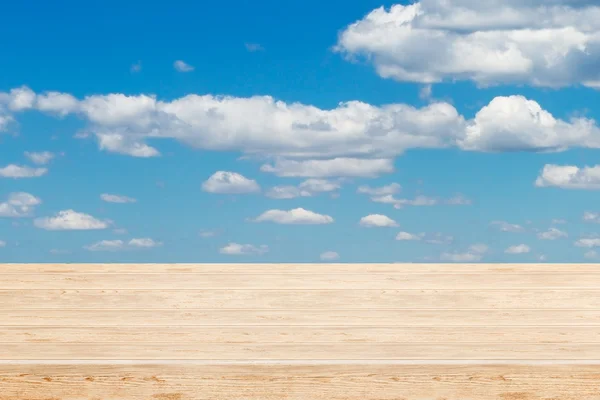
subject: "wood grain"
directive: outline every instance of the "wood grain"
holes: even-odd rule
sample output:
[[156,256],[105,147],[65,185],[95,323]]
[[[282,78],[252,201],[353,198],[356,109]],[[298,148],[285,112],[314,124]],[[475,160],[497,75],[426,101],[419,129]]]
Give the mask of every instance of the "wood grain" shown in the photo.
[[549,400],[600,399],[600,264],[61,264],[0,264],[0,400],[187,400],[196,399],[229,400],[317,399],[322,400]]
[[461,365],[443,366],[433,364],[416,366],[398,365],[232,366],[158,365],[56,365],[48,366],[22,365],[0,366],[0,400],[80,400],[84,399],[121,400],[246,400],[250,399],[289,400],[512,400],[576,400],[600,398],[600,366],[574,366]]

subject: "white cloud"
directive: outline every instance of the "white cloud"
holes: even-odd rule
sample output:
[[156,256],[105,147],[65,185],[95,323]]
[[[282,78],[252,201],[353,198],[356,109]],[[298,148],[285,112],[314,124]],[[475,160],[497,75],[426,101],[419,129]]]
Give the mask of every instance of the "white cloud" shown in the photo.
[[217,171],[202,184],[202,190],[210,193],[231,194],[238,194],[255,193],[260,191],[260,187],[255,180],[248,179],[240,174],[233,172]]
[[489,249],[487,245],[481,244],[475,244],[470,246],[467,251],[462,253],[454,252],[453,253],[447,252],[441,254],[440,258],[442,261],[457,262],[479,262],[488,251]]
[[587,251],[589,252],[584,253],[584,257],[588,259],[596,259],[600,258],[600,254],[598,254],[598,252],[594,250]]
[[422,195],[417,196],[413,199],[396,199],[393,195],[389,194],[388,195],[372,197],[371,200],[375,202],[387,204],[391,204],[397,209],[403,208],[405,206],[433,206],[438,204],[440,200]]
[[0,240],[0,248],[5,247],[6,247],[6,242],[2,240]]
[[557,187],[565,189],[581,189],[596,190],[600,189],[600,166],[578,168],[577,166],[563,166],[548,164],[544,166],[541,173],[534,184],[539,187]]
[[190,72],[194,70],[194,67],[181,60],[176,60],[173,65],[176,70],[180,72]]
[[160,246],[163,244],[161,242],[157,242],[152,239],[148,238],[132,238],[129,242],[125,242],[122,240],[102,240],[98,242],[83,247],[90,251],[117,251],[139,249],[147,249]]
[[[274,164],[265,164],[261,170],[282,176],[309,177],[351,176],[372,177],[394,171],[393,158],[410,149],[444,148],[453,147],[474,151],[508,151],[519,150],[536,151],[563,150],[575,147],[600,148],[600,130],[593,120],[575,116],[567,121],[557,119],[535,102],[520,96],[496,97],[471,120],[465,120],[450,103],[434,102],[421,108],[403,104],[376,106],[357,101],[342,103],[332,109],[322,109],[309,105],[278,101],[266,95],[245,98],[192,94],[169,101],[162,101],[151,95],[97,94],[78,100],[66,93],[35,94],[34,102],[23,102],[19,110],[30,108],[60,115],[74,113],[90,123],[85,130],[96,138],[102,150],[138,157],[153,157],[161,154],[145,142],[150,139],[170,138],[199,149],[222,151],[239,151],[246,154],[274,158]],[[0,93],[0,105],[10,103],[15,95],[11,93]],[[46,102],[43,110],[41,105],[42,98]]]
[[41,204],[41,200],[38,198],[28,193],[22,192],[16,192],[14,193],[10,193],[6,201],[0,203],[0,217],[17,218],[31,216],[36,206]]
[[511,232],[515,233],[520,232],[524,232],[525,228],[522,226],[517,224],[513,224],[503,221],[493,221],[489,224],[492,226],[503,232]]
[[84,246],[84,248],[90,251],[116,251],[123,250],[126,244],[121,240],[102,240],[90,245]]
[[468,198],[462,194],[458,194],[445,201],[446,204],[459,206],[462,205],[471,205],[472,201]]
[[232,255],[261,255],[266,253],[270,250],[267,245],[256,246],[248,244],[230,243],[218,250],[221,254]]
[[277,209],[269,210],[254,219],[254,222],[273,222],[279,224],[329,224],[334,222],[334,220],[331,216],[319,214],[302,208],[298,208],[287,211]]
[[137,202],[137,200],[133,198],[125,196],[112,194],[101,194],[100,197],[103,201],[111,203],[133,203]]
[[82,213],[70,209],[58,212],[55,216],[51,217],[38,218],[34,220],[34,226],[42,229],[54,231],[61,230],[93,230],[106,229],[112,222],[108,220],[99,220],[90,215]]
[[522,254],[529,253],[531,249],[530,248],[530,247],[524,244],[518,244],[520,245],[515,245],[508,247],[505,251],[506,254]]
[[556,228],[552,227],[553,228],[550,228],[546,231],[538,233],[537,236],[539,239],[546,240],[555,240],[560,238],[564,238],[569,237],[567,233]]
[[157,247],[162,245],[162,242],[158,242],[152,239],[148,238],[132,238],[128,243],[129,247],[138,248],[150,248]]
[[422,239],[423,235],[424,234],[414,234],[407,232],[399,232],[396,236],[395,240],[404,241],[418,241]]
[[44,165],[50,162],[55,156],[52,152],[46,151],[42,152],[25,152],[25,156],[32,162],[39,165]]
[[142,69],[142,65],[141,61],[139,61],[136,63],[131,65],[130,70],[130,72],[135,73],[137,73],[141,71]]
[[587,222],[596,223],[600,223],[600,213],[586,211],[583,215],[583,221]]
[[390,173],[394,171],[393,160],[389,159],[367,159],[345,158],[335,158],[328,160],[301,160],[303,161],[281,159],[276,161],[274,165],[265,164],[261,167],[261,171],[272,173],[282,177],[374,177],[386,173]]
[[361,218],[358,225],[365,227],[397,227],[398,223],[392,219],[384,215],[378,214],[372,214]]
[[392,195],[398,193],[401,189],[401,185],[397,183],[393,183],[380,187],[375,187],[375,188],[365,185],[358,187],[357,193],[366,194],[373,196],[383,196]]
[[10,164],[5,167],[0,168],[0,177],[17,179],[24,178],[28,178],[41,177],[47,173],[47,168],[34,168],[26,166],[19,166],[14,164]]
[[296,186],[287,185],[283,186],[277,186],[273,187],[267,191],[266,196],[275,199],[290,199],[300,197],[310,197],[318,193],[331,192],[338,190],[341,186],[340,183],[324,179],[308,179]]
[[567,223],[567,221],[563,219],[552,219],[551,223],[554,224],[563,224]]
[[573,244],[576,245],[574,246],[587,248],[600,247],[600,238],[594,237],[585,237],[587,238],[582,238],[578,240]]
[[600,84],[600,73],[596,67],[600,61],[600,7],[589,1],[558,0],[551,2],[540,0],[518,1],[422,0],[408,5],[394,5],[388,9],[381,7],[372,11],[362,19],[346,27],[339,36],[336,50],[351,58],[363,56],[372,63],[380,77],[428,84],[442,81],[471,80],[483,86],[506,83],[553,87],[581,84],[594,87]]
[[338,260],[340,257],[338,253],[334,251],[326,251],[320,255],[320,259],[324,261],[331,261]]
[[203,238],[208,238],[213,237],[217,235],[217,232],[213,231],[203,230],[199,232],[199,236]]

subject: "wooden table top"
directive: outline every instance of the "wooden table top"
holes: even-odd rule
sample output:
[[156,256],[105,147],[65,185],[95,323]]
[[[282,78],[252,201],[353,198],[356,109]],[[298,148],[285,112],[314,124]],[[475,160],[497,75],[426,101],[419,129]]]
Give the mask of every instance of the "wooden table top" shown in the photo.
[[150,399],[167,400],[209,399],[238,400],[246,399],[461,400],[600,399],[600,265],[588,264],[0,264],[0,400]]

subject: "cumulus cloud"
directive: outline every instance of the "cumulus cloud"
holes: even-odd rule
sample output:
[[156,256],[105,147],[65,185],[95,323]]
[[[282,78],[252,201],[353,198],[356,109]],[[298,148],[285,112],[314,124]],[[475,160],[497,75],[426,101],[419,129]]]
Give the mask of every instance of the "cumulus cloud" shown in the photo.
[[34,220],[34,226],[42,229],[54,231],[63,230],[99,230],[108,228],[111,223],[109,220],[100,220],[90,215],[69,209],[58,212],[54,217],[48,217],[38,218]]
[[524,244],[520,244],[518,245],[514,245],[507,248],[504,252],[507,254],[522,254],[529,253],[531,249],[530,248],[530,247]]
[[225,246],[219,249],[220,254],[233,255],[261,255],[266,253],[270,250],[267,245],[256,246],[248,244],[229,243]]
[[103,201],[111,203],[133,203],[137,202],[137,200],[133,198],[126,196],[112,194],[108,194],[104,193],[106,194],[101,194],[100,197]]
[[474,244],[468,248],[466,252],[445,252],[441,254],[440,258],[442,261],[457,262],[477,262],[481,261],[484,256],[489,250],[488,246],[484,244]]
[[423,0],[407,5],[394,5],[387,9],[380,7],[348,26],[340,33],[335,50],[350,58],[364,57],[373,64],[378,74],[384,78],[428,84],[444,81],[471,80],[482,86],[507,83],[552,87],[581,84],[593,87],[600,86],[600,72],[596,67],[600,60],[600,6],[589,1],[556,0],[550,2],[543,0],[516,1]]
[[32,162],[39,165],[44,165],[48,163],[55,157],[54,153],[48,151],[44,151],[42,152],[26,152],[24,153],[27,158]]
[[345,102],[332,109],[322,109],[311,105],[281,102],[269,96],[240,97],[191,94],[165,102],[152,95],[94,94],[79,100],[66,93],[35,93],[29,89],[19,88],[28,94],[22,100],[17,92],[0,93],[0,107],[15,103],[19,104],[11,113],[33,109],[57,115],[75,114],[90,123],[85,131],[94,136],[101,150],[138,157],[153,157],[161,154],[146,141],[170,138],[195,148],[219,151],[239,151],[249,155],[258,155],[274,159],[262,167],[263,171],[287,177],[311,177],[318,178],[340,176],[374,177],[394,171],[393,158],[410,149],[422,149],[455,147],[472,151],[558,151],[575,147],[600,148],[600,131],[595,121],[581,117],[574,117],[567,120],[557,119],[534,101],[520,96],[497,97],[479,111],[473,119],[467,120],[448,102],[434,102],[420,108],[405,104],[375,106],[358,101]]
[[546,240],[555,240],[568,237],[567,233],[556,228],[552,227],[546,231],[538,233],[537,236],[539,239]]
[[393,205],[395,209],[400,209],[406,206],[433,206],[439,203],[438,199],[422,195],[417,196],[413,199],[399,199],[390,194],[387,195],[371,197],[371,201],[380,203],[389,204]]
[[401,241],[418,241],[422,239],[423,235],[424,234],[414,234],[407,232],[400,232],[396,235],[395,239]]
[[5,167],[0,168],[0,177],[9,178],[19,179],[24,178],[30,178],[41,177],[47,173],[47,168],[34,168],[26,166],[19,166],[14,164],[10,164]]
[[514,232],[512,233],[524,232],[525,230],[526,229],[522,226],[517,224],[513,224],[503,221],[493,221],[489,224],[492,226],[503,232]]
[[548,164],[544,166],[541,173],[536,180],[535,185],[539,187],[558,187],[564,189],[583,189],[596,190],[600,189],[600,166],[578,168],[577,166],[563,166]]
[[345,158],[335,158],[327,160],[289,160],[281,159],[276,161],[274,165],[265,164],[261,167],[261,171],[266,172],[273,173],[281,177],[374,177],[386,173],[390,173],[394,171],[393,160],[389,159],[367,159]]
[[365,194],[378,197],[383,196],[392,195],[398,193],[401,189],[401,185],[397,183],[393,183],[380,187],[372,187],[365,185],[358,187],[357,193]]
[[445,201],[446,204],[460,206],[465,205],[470,205],[472,204],[472,200],[461,194],[458,194],[446,200]]
[[149,238],[134,238],[127,242],[120,240],[102,240],[98,242],[89,245],[83,247],[90,251],[116,251],[138,249],[147,249],[161,246],[162,243]]
[[0,217],[14,218],[27,217],[31,216],[36,206],[41,205],[41,200],[33,195],[25,192],[15,192],[9,194],[5,202],[0,202]]
[[331,261],[338,260],[340,257],[338,253],[334,251],[326,251],[320,255],[320,259],[324,261]]
[[585,211],[582,218],[584,222],[596,223],[600,223],[600,213],[595,212]]
[[596,237],[585,237],[577,240],[574,244],[574,246],[587,248],[600,247],[600,238]]
[[6,246],[6,242],[2,240],[0,240],[0,248],[2,248]]
[[384,215],[378,214],[372,214],[361,218],[358,225],[365,227],[397,227],[398,223],[392,219]]
[[302,208],[298,208],[287,211],[276,209],[266,211],[252,221],[257,222],[271,222],[279,224],[297,224],[304,225],[315,224],[313,225],[322,224],[329,224],[334,222],[334,220],[331,216],[319,214]]
[[190,72],[194,70],[194,67],[181,60],[176,60],[173,65],[175,69],[179,72]]
[[202,190],[210,193],[229,194],[238,194],[255,193],[260,191],[260,187],[255,180],[249,179],[240,174],[233,172],[221,171],[217,171],[202,184]]
[[320,193],[333,192],[341,188],[341,184],[338,182],[325,179],[316,179],[312,178],[304,181],[297,186],[288,185],[280,186],[275,186],[268,190],[265,196],[276,199],[291,199],[299,197],[310,197]]

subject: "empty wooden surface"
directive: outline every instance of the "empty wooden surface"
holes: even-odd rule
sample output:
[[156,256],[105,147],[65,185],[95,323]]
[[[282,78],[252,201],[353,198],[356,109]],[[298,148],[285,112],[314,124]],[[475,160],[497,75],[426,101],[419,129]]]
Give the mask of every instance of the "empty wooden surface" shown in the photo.
[[229,264],[0,264],[0,400],[150,399],[169,400],[206,399],[356,399],[453,400],[600,399],[600,266],[591,264],[299,264],[263,265]]

